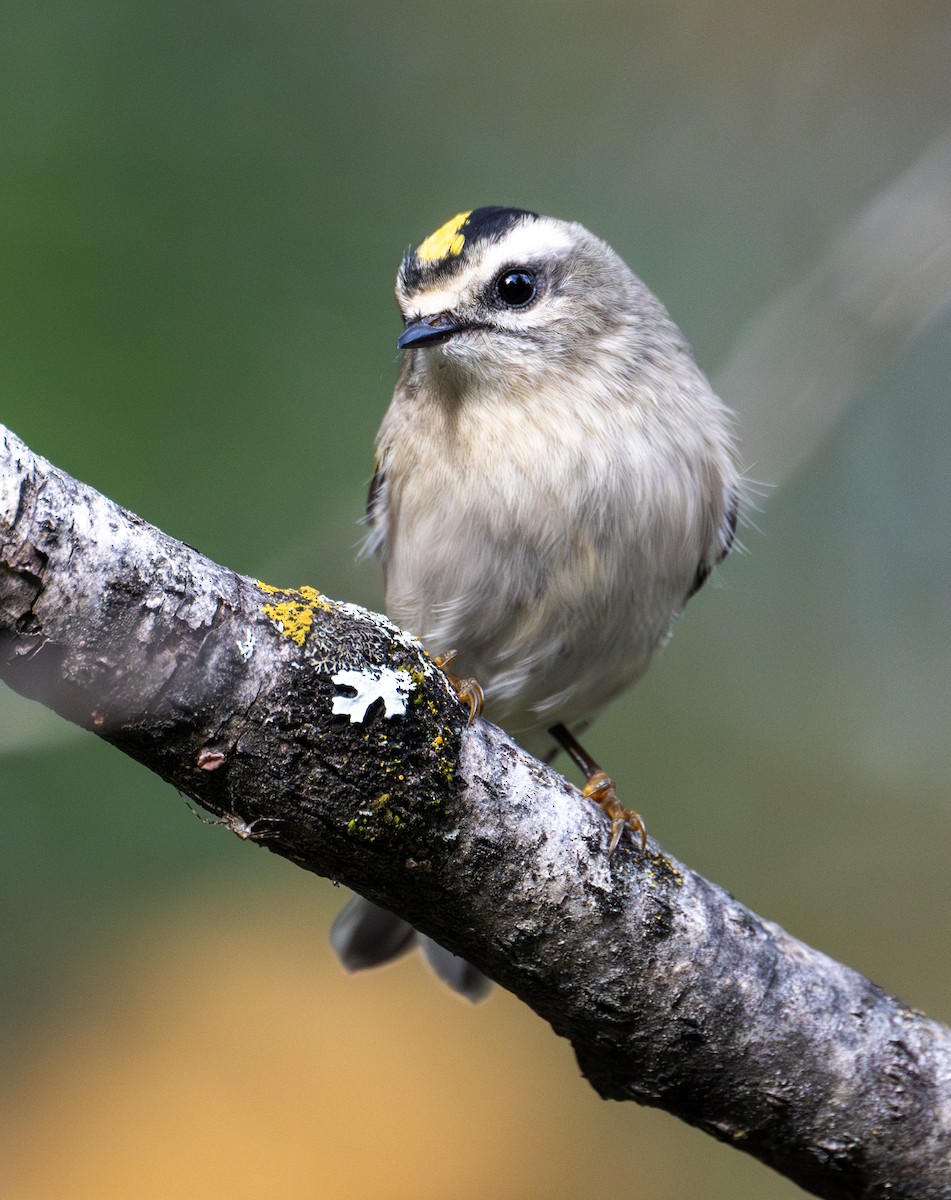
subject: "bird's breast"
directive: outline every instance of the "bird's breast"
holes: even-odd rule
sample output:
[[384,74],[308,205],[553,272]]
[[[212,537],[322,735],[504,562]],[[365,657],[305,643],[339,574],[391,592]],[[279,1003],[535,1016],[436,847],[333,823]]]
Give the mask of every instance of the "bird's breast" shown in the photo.
[[518,404],[467,404],[447,413],[433,413],[406,438],[392,440],[386,447],[393,496],[387,562],[387,609],[393,618],[420,636],[433,653],[457,649],[459,669],[478,678],[486,693],[489,714],[514,728],[590,714],[643,672],[685,598],[701,555],[699,475],[676,455],[661,465],[637,414],[619,413],[606,425],[581,408],[561,413],[541,397],[528,395]]

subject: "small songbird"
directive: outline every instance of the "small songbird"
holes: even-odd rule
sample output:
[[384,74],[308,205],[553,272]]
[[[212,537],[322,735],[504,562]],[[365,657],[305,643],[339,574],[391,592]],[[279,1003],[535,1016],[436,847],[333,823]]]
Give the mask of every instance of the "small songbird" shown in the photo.
[[[627,827],[643,845],[643,822],[619,804],[612,782],[574,738],[609,701],[643,674],[683,607],[732,547],[741,482],[731,416],[694,361],[689,345],[660,302],[608,245],[581,226],[518,209],[488,206],[454,216],[402,259],[395,289],[405,325],[397,346],[405,353],[395,393],[378,435],[376,468],[368,502],[369,544],[384,566],[387,615],[419,638],[433,655],[454,655],[453,669],[472,679],[455,681],[476,712],[483,691],[485,712],[532,752],[548,759],[563,747],[587,777],[584,790],[611,818],[605,848],[611,855]],[[378,965],[413,945],[416,931],[398,918],[357,897],[340,915],[331,938],[348,969]],[[474,1000],[489,986],[477,969],[422,937],[427,956],[442,978]]]

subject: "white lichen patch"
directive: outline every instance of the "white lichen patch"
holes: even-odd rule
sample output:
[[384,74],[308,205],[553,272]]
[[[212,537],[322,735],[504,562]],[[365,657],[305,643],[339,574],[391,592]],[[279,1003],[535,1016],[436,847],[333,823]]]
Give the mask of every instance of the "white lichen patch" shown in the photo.
[[237,640],[237,648],[243,660],[248,661],[252,656],[255,647],[256,641],[253,630],[249,628],[245,637]]
[[407,670],[384,667],[375,669],[357,670],[341,670],[330,677],[337,686],[355,689],[355,696],[338,695],[333,698],[332,714],[349,716],[351,724],[363,722],[371,705],[380,699],[384,705],[384,714],[386,718],[405,714],[409,694],[415,685]]

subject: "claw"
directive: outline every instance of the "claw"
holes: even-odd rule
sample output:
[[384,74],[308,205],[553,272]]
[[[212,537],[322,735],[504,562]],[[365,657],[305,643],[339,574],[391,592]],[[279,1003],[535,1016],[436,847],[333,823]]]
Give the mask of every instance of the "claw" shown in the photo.
[[469,712],[467,724],[471,725],[477,717],[481,715],[484,703],[484,692],[477,680],[470,678],[463,679],[445,669],[453,662],[457,655],[457,650],[450,650],[446,654],[433,656],[433,661],[437,667],[443,671],[450,685],[455,692],[460,701],[468,706]]
[[583,788],[583,794],[599,806],[611,820],[611,835],[608,853],[609,859],[613,856],[625,827],[629,827],[639,837],[641,852],[646,851],[647,841],[646,828],[639,814],[632,810],[625,809],[617,799],[613,780],[602,770],[597,770],[590,777]]
[[460,701],[468,705],[469,713],[467,724],[471,725],[477,717],[481,715],[484,703],[484,691],[475,679],[460,679],[450,674],[446,674]]

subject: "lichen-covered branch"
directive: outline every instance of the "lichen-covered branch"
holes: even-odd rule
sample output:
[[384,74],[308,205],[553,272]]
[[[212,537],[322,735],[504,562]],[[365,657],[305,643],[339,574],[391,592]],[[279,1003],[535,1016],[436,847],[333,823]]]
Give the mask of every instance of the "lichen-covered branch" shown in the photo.
[[907,1008],[853,971],[801,944],[650,844],[644,855],[625,845],[609,860],[604,817],[560,777],[519,750],[502,732],[482,721],[470,726],[445,680],[417,643],[380,616],[326,598],[312,588],[285,589],[238,576],[164,534],[48,464],[0,428],[0,677],[139,760],[248,838],[395,911],[525,1000],[572,1043],[585,1074],[602,1096],[658,1105],[755,1155],[822,1197],[951,1197],[951,1031]]

